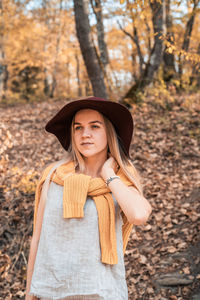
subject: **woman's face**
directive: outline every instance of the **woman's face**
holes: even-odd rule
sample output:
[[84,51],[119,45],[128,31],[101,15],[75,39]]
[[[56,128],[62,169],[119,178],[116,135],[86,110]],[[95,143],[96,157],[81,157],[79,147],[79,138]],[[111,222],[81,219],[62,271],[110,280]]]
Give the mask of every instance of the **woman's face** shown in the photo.
[[78,150],[85,158],[94,157],[94,156],[99,157],[99,155],[107,155],[107,137],[105,123],[102,115],[97,111],[90,109],[84,109],[77,112],[75,116],[73,128],[74,136],[74,141],[76,146]]

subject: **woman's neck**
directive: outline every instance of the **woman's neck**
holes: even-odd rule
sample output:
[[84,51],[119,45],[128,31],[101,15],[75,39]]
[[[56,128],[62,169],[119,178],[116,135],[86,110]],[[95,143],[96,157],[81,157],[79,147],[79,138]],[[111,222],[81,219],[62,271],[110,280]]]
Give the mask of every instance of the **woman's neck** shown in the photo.
[[94,178],[96,177],[100,177],[100,175],[101,169],[103,165],[107,158],[107,153],[105,157],[105,155],[101,157],[94,157],[86,158],[84,159],[85,165],[85,170],[84,174],[90,176]]

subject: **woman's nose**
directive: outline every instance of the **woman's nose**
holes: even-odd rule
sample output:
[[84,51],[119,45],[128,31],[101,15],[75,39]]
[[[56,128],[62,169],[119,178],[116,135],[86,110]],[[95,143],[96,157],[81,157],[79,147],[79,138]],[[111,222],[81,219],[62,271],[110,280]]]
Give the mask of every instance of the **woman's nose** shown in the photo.
[[84,128],[83,133],[82,131],[82,136],[85,137],[91,136],[91,132],[90,132],[89,128]]

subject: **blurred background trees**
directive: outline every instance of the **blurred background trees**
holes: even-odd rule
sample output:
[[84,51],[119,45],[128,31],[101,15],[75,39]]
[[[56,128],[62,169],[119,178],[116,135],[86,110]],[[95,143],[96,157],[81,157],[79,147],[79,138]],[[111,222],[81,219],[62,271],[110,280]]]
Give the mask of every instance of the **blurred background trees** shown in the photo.
[[43,0],[39,1],[23,0],[0,0],[0,101],[6,103],[20,101],[34,101],[49,98],[74,98],[78,96],[93,94],[106,97],[121,99],[129,102],[136,101],[140,92],[150,85],[168,89],[196,91],[200,86],[200,75],[199,71],[200,61],[200,9],[200,0],[137,0],[133,1],[129,0]]

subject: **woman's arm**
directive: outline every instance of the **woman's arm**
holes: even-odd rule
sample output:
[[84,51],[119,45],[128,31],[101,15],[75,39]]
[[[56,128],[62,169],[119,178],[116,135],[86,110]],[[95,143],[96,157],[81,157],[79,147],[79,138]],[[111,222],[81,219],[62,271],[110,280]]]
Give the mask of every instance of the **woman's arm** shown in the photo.
[[[124,184],[122,180],[116,179],[109,183],[109,187],[110,189],[127,218],[129,222],[136,225],[140,225],[145,224],[148,219],[150,215],[152,210],[151,206],[147,200],[133,187],[129,187]],[[110,157],[104,164],[102,168],[101,173],[102,178],[106,181],[110,177],[116,176],[114,169],[115,169],[116,163],[113,157]]]
[[28,263],[27,272],[26,291],[26,296],[25,300],[34,300],[38,299],[37,297],[30,295],[29,294],[32,276],[34,268],[35,260],[37,252],[40,236],[42,225],[43,218],[45,206],[45,198],[44,200],[42,196],[41,199],[39,203],[36,221],[35,231],[34,232],[31,240],[29,256]]

